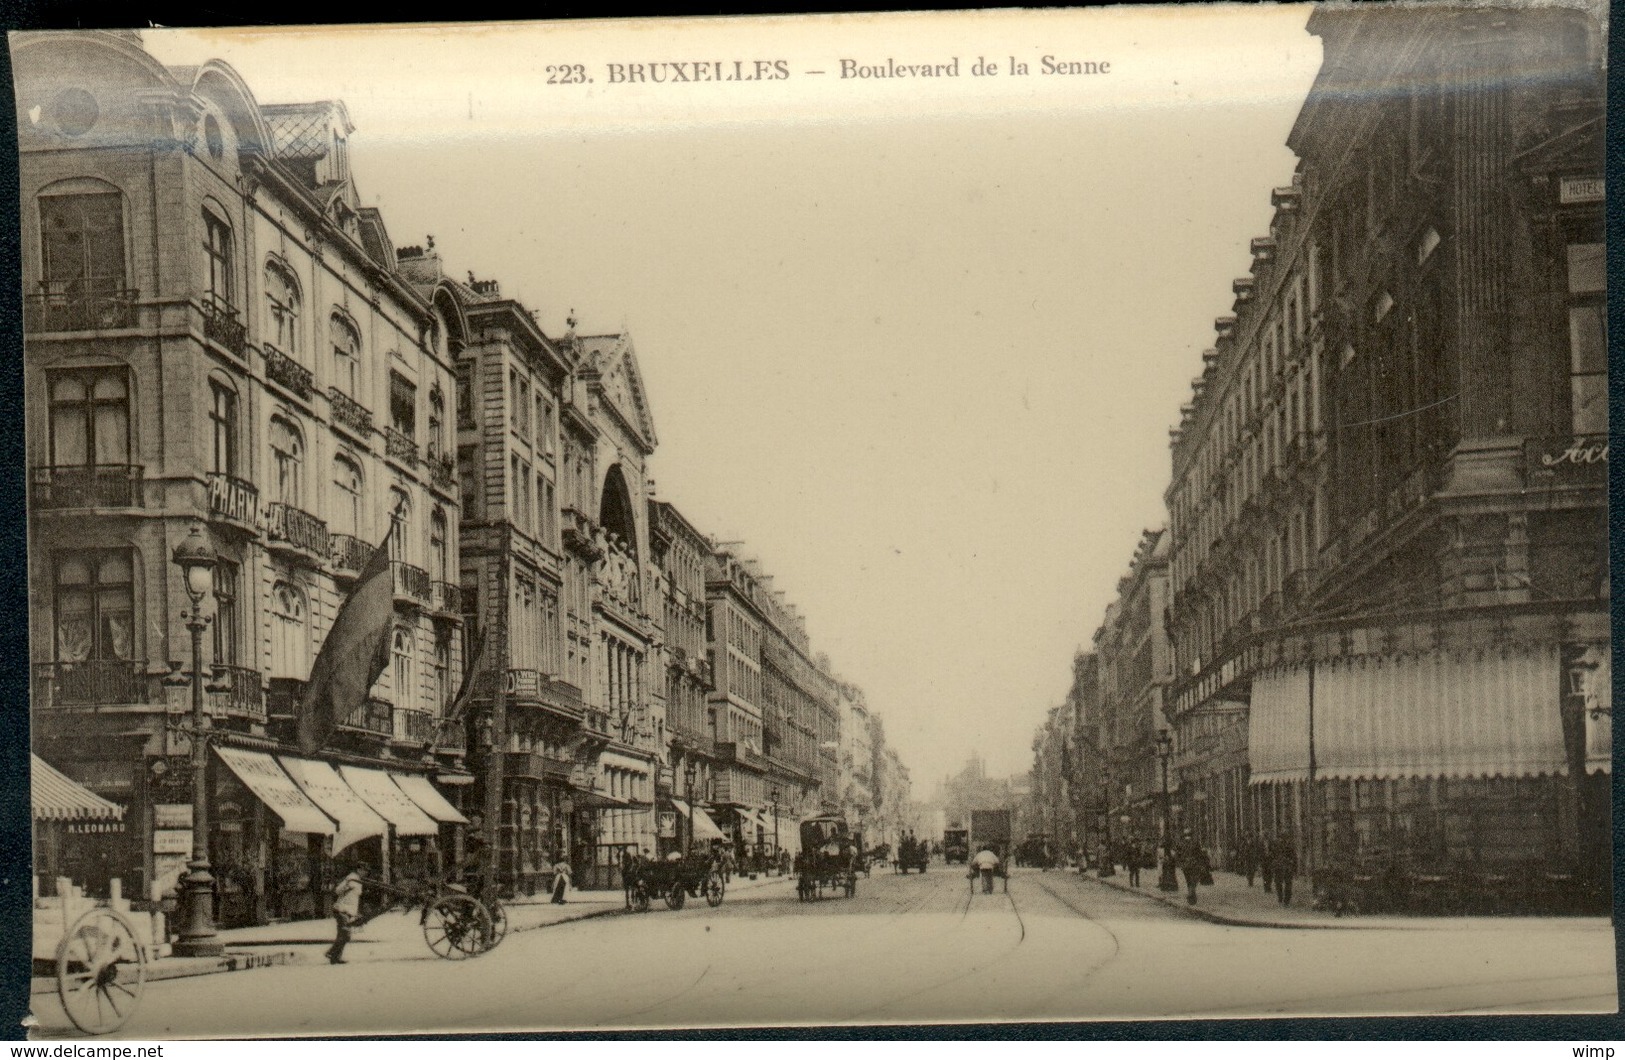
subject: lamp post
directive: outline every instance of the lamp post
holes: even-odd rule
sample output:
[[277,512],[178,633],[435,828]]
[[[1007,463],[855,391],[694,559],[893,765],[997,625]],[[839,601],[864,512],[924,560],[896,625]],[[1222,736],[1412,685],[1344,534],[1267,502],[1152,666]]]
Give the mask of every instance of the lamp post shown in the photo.
[[685,760],[684,774],[685,778],[685,791],[687,795],[688,816],[686,841],[688,851],[692,852],[694,845],[693,840],[694,836],[693,829],[694,815],[693,804],[693,792],[697,772],[695,759],[690,757]]
[[202,636],[211,619],[202,613],[203,599],[213,593],[213,575],[217,557],[199,525],[194,524],[185,539],[173,550],[172,561],[183,570],[185,588],[191,602],[191,609],[181,613],[191,637],[192,664],[191,677],[191,745],[193,796],[193,851],[184,885],[187,902],[186,921],[172,950],[178,956],[217,956],[224,952],[213,921],[213,880],[208,854],[208,791],[206,782],[210,720],[205,710],[202,659]]
[[1170,813],[1170,794],[1168,780],[1169,761],[1173,750],[1173,741],[1168,729],[1160,730],[1156,740],[1157,753],[1161,768],[1162,798],[1161,802],[1162,818],[1163,846],[1158,885],[1159,891],[1174,892],[1179,889],[1172,854],[1172,841]]
[[779,789],[775,787],[770,790],[770,798],[774,822],[774,842],[772,856],[775,864],[777,864],[779,845],[779,822],[778,809]]

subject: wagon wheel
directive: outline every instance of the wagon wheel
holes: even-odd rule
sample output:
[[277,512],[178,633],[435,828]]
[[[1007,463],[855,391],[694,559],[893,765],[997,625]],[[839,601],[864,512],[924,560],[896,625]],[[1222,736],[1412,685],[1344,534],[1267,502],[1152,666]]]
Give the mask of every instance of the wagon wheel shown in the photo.
[[665,897],[665,902],[668,908],[673,911],[681,910],[685,906],[687,896],[685,888],[681,881],[674,881]]
[[121,1027],[135,1011],[143,991],[146,977],[146,955],[129,920],[111,909],[97,908],[83,914],[63,937],[57,949],[58,994],[69,1020],[87,1034],[107,1034]]
[[648,911],[650,907],[650,897],[647,886],[642,880],[637,880],[632,887],[630,896],[633,912],[643,913]]
[[712,872],[706,878],[703,884],[703,894],[709,907],[715,908],[721,905],[725,896],[725,883],[720,873]]
[[425,939],[431,951],[443,959],[452,960],[464,959],[484,951],[486,939],[492,935],[491,917],[477,900],[466,894],[453,893],[442,897],[429,906],[422,926]]

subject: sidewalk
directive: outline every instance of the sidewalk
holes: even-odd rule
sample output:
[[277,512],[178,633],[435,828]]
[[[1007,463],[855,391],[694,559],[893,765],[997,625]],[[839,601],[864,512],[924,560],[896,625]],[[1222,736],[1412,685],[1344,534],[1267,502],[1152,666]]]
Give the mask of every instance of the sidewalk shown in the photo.
[[1351,930],[1476,930],[1491,925],[1538,921],[1545,923],[1556,921],[1586,927],[1601,926],[1612,930],[1608,917],[1439,916],[1386,914],[1375,915],[1347,914],[1339,918],[1332,911],[1312,909],[1314,896],[1308,880],[1300,877],[1294,881],[1292,906],[1281,906],[1275,893],[1263,891],[1261,879],[1250,888],[1244,876],[1226,872],[1213,872],[1214,885],[1198,887],[1198,904],[1188,905],[1182,876],[1178,891],[1163,892],[1158,889],[1158,869],[1146,869],[1141,871],[1141,888],[1130,887],[1126,871],[1100,880],[1093,870],[1081,875],[1090,882],[1122,891],[1137,893],[1195,917],[1217,924],[1246,927]]
[[[206,975],[284,965],[312,965],[325,963],[325,950],[333,942],[335,927],[332,918],[219,930],[218,934],[227,952],[218,958],[163,958],[148,964],[148,981]],[[424,940],[416,911],[383,913],[356,930],[344,956],[347,964],[433,958]],[[565,904],[555,905],[544,895],[504,902],[510,934],[626,912],[622,891],[572,891]],[[736,875],[726,889],[728,896],[778,884],[789,887],[792,878],[760,876],[755,880]],[[31,983],[31,993],[53,992],[56,988],[55,977],[35,976]],[[656,898],[653,909],[662,912],[665,904]]]

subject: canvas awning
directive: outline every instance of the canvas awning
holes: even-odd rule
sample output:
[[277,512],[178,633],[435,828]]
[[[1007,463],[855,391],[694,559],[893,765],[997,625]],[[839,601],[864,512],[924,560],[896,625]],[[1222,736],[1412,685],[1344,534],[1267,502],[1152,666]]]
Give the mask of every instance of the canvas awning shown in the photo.
[[31,799],[33,820],[42,821],[121,821],[124,810],[121,806],[97,795],[59,771],[37,755],[31,753]]
[[260,801],[278,817],[287,831],[321,835],[335,835],[337,830],[333,822],[298,786],[270,754],[233,747],[215,745],[215,752]]
[[685,801],[674,797],[670,800],[677,813],[686,820],[692,820],[693,839],[707,842],[713,839],[727,839],[724,834],[705,810],[697,806],[690,807]]
[[397,835],[404,837],[438,835],[439,825],[413,803],[385,771],[341,764],[339,771],[346,783],[377,813],[395,826]]
[[468,824],[468,819],[447,801],[433,786],[427,777],[414,774],[391,774],[394,781],[414,804],[438,822]]
[[279,756],[279,762],[310,799],[339,824],[332,849],[335,854],[358,842],[387,833],[387,823],[360,798],[328,763],[289,756]]
[[1255,677],[1249,721],[1249,761],[1253,783],[1308,779],[1311,715],[1317,779],[1367,779],[1519,777],[1566,773],[1560,709],[1559,659],[1555,645],[1530,648],[1397,656],[1365,656],[1316,663],[1312,678],[1304,666],[1273,669]]

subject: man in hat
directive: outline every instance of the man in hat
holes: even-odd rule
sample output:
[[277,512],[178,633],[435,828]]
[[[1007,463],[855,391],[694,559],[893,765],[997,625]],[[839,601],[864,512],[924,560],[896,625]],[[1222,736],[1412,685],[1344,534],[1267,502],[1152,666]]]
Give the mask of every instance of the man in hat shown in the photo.
[[335,900],[333,906],[333,912],[336,923],[336,934],[335,941],[326,952],[327,959],[334,965],[347,963],[343,958],[344,949],[350,940],[353,927],[360,922],[360,903],[369,869],[365,863],[357,863],[334,889]]

